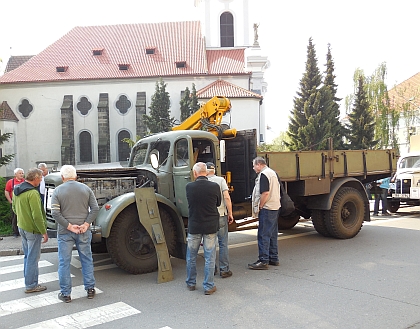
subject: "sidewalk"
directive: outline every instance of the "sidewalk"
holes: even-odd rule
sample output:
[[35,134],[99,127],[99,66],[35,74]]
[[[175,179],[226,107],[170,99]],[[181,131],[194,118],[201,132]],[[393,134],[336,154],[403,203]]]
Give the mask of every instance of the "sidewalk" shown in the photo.
[[[6,236],[5,238],[3,235],[3,240],[0,240],[0,256],[23,255],[21,237]],[[48,242],[44,244],[41,244],[41,252],[56,252],[58,248],[57,247],[57,238],[49,238]]]

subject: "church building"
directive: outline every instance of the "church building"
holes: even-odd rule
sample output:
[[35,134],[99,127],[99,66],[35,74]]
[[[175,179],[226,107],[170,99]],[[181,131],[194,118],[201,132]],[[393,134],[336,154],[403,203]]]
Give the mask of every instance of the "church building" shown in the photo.
[[170,117],[180,118],[180,101],[184,90],[194,84],[200,102],[205,102],[215,96],[225,96],[231,100],[232,111],[224,117],[223,122],[237,129],[256,129],[259,143],[264,141],[266,123],[265,119],[264,96],[267,87],[264,78],[264,71],[269,65],[267,57],[263,56],[258,41],[258,24],[249,21],[248,0],[196,0],[197,20],[192,21],[75,27],[36,56],[28,56],[17,65],[11,65],[22,56],[11,57],[5,73],[0,78],[0,132],[13,134],[9,141],[0,146],[2,154],[15,154],[14,160],[9,164],[0,168],[0,176],[13,176],[13,168],[20,167],[26,171],[44,161],[52,168],[71,163],[76,166],[119,162],[124,164],[129,156],[128,144],[121,140],[125,138],[135,139],[148,133],[142,116],[148,113],[157,82],[162,79],[170,96]]

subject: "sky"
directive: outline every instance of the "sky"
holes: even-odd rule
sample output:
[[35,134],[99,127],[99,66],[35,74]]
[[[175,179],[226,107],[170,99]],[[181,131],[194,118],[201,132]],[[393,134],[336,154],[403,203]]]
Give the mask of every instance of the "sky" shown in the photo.
[[[269,128],[266,138],[269,142],[288,128],[288,119],[299,84],[304,72],[309,38],[313,38],[320,71],[325,71],[327,47],[330,43],[335,67],[336,83],[338,87],[337,97],[343,98],[340,106],[344,112],[344,98],[354,92],[353,74],[358,67],[370,76],[381,63],[386,63],[387,69],[386,83],[389,89],[420,72],[420,44],[418,40],[420,9],[420,0],[295,0],[291,1],[257,0],[248,0],[250,9],[249,24],[258,23],[259,42],[262,54],[268,56],[270,65],[265,74],[268,90],[264,99],[267,121]],[[2,0],[0,4],[0,57],[3,61],[0,65],[1,74],[10,55],[35,55],[77,26],[106,25],[174,21],[199,20],[198,12],[194,6],[194,0],[120,0],[116,1],[90,0],[21,0],[17,2],[9,0]]]

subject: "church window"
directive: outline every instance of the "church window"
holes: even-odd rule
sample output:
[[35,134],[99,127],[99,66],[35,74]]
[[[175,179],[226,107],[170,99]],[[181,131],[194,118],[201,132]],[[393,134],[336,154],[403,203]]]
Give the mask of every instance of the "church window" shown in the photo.
[[234,22],[233,15],[229,12],[225,12],[221,14],[220,19],[220,41],[221,47],[234,47]]
[[123,141],[123,139],[131,137],[129,132],[126,130],[121,130],[118,134],[118,161],[127,161],[130,156],[130,148],[129,144]]
[[33,111],[33,107],[29,102],[27,99],[23,99],[21,103],[18,107],[18,110],[24,118],[28,118],[32,111]]
[[76,106],[79,112],[83,115],[87,115],[92,107],[92,105],[88,99],[86,98],[88,97],[81,97],[79,102],[78,102]]
[[81,162],[91,162],[93,161],[92,150],[92,141],[91,134],[87,131],[82,131],[79,136],[80,163]]
[[118,100],[117,100],[115,105],[121,114],[126,114],[131,107],[131,102],[126,95],[121,95]]

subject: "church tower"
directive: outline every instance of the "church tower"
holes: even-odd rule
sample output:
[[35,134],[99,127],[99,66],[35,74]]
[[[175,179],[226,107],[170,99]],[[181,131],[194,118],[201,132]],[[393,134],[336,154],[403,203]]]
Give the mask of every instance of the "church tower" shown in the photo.
[[[195,0],[194,4],[200,12],[202,32],[205,37],[207,48],[245,48],[246,66],[244,70],[251,73],[251,78],[249,84],[249,90],[264,96],[267,90],[267,84],[264,79],[264,72],[269,66],[269,60],[260,47],[258,33],[259,23],[253,21],[252,12],[250,16],[249,0]],[[265,132],[266,128],[264,103],[263,101],[260,108],[259,139],[260,143],[264,141]]]

